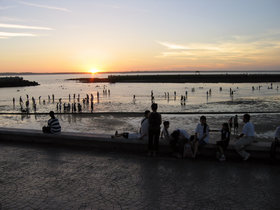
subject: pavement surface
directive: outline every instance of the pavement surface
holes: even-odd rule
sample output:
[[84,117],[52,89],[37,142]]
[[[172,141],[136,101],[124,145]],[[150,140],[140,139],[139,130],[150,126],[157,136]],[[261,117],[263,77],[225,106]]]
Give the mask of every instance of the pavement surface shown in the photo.
[[279,164],[271,164],[266,161],[249,160],[245,162],[240,160],[230,160],[222,163],[212,159],[201,158],[194,160],[180,160],[169,157],[149,157],[140,154],[116,153],[90,149],[75,148],[46,145],[38,145],[0,142],[0,209],[108,209],[239,209],[280,209],[280,169]]

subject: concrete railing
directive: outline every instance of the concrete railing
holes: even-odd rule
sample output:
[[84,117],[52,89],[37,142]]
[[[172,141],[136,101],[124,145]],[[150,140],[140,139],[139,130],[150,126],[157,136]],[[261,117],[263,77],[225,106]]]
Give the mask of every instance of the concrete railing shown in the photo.
[[[134,139],[117,138],[113,138],[109,135],[101,134],[83,133],[67,132],[63,132],[59,134],[46,134],[39,130],[26,129],[8,128],[0,128],[0,137],[1,141],[25,142],[34,143],[40,143],[61,145],[90,147],[103,149],[118,150],[123,150],[133,152],[146,152],[148,142],[144,140]],[[246,150],[251,152],[252,156],[255,157],[269,158],[269,154],[271,143],[269,142],[254,142],[254,143],[246,147]],[[202,155],[215,156],[216,148],[216,144],[206,144],[200,151]],[[160,140],[160,147],[159,149],[161,153],[171,152],[170,148],[166,142]],[[227,150],[227,154],[237,156],[236,152],[234,150],[234,146],[232,141]],[[277,152],[279,153],[279,149]]]

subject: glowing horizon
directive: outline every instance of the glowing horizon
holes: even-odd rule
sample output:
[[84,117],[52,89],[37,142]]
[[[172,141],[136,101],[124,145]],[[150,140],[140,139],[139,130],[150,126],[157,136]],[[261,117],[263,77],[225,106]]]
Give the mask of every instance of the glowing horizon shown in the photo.
[[280,15],[278,11],[280,7],[280,2],[276,0],[262,0],[258,1],[250,0],[235,0],[223,1],[219,0],[207,1],[202,0],[192,1],[172,1],[164,0],[160,2],[146,0],[139,2],[125,0],[115,1],[111,0],[97,1],[82,0],[78,2],[73,0],[47,1],[30,0],[24,1],[15,1],[3,0],[0,4],[0,72],[88,72],[93,68],[107,72],[144,71],[219,71],[280,70]]

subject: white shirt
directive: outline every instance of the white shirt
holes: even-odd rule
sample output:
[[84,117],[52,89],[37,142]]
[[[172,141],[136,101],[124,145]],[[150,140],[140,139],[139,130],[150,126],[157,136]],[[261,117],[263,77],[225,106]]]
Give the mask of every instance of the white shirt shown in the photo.
[[128,139],[138,139],[142,137],[145,140],[149,139],[148,138],[149,123],[147,118],[145,118],[141,120],[141,124],[140,133],[129,133],[128,135]]
[[243,127],[242,132],[245,136],[255,136],[255,133],[253,124],[251,122],[247,122]]
[[[195,130],[195,133],[199,134],[198,135],[198,139],[201,140],[201,139],[204,135],[204,125],[201,125],[199,122]],[[209,126],[207,125],[205,134],[206,134],[205,138],[203,140],[204,142],[209,143]]]
[[275,134],[275,138],[276,138],[280,139],[280,127],[279,125],[276,129]]
[[180,138],[185,138],[190,139],[190,135],[188,134],[186,130],[180,129],[176,129],[180,131],[179,139]]
[[141,121],[141,125],[140,134],[142,136],[148,137],[149,129],[149,120],[146,118],[145,118]]
[[141,137],[139,133],[129,133],[128,135],[128,139],[139,139]]

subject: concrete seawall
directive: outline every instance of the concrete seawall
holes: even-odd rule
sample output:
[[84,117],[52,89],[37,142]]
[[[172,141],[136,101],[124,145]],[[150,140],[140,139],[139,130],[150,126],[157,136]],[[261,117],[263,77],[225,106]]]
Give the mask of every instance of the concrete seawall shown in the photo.
[[[4,128],[0,128],[0,137],[1,141],[12,142],[22,142],[29,143],[46,144],[61,145],[77,147],[81,147],[103,149],[113,151],[119,151],[141,153],[147,153],[147,141],[135,139],[113,138],[109,135],[85,133],[63,132],[59,134],[45,134],[38,130],[26,129]],[[246,148],[246,150],[250,152],[253,158],[262,158],[269,159],[270,155],[269,153],[271,142],[256,142]],[[202,156],[215,157],[216,149],[216,144],[209,144],[200,150]],[[169,145],[165,141],[160,141],[160,154],[165,155],[171,153]],[[228,157],[229,156],[235,158],[240,158],[234,150],[233,144],[230,144],[226,153]],[[279,148],[278,153],[279,155]]]

